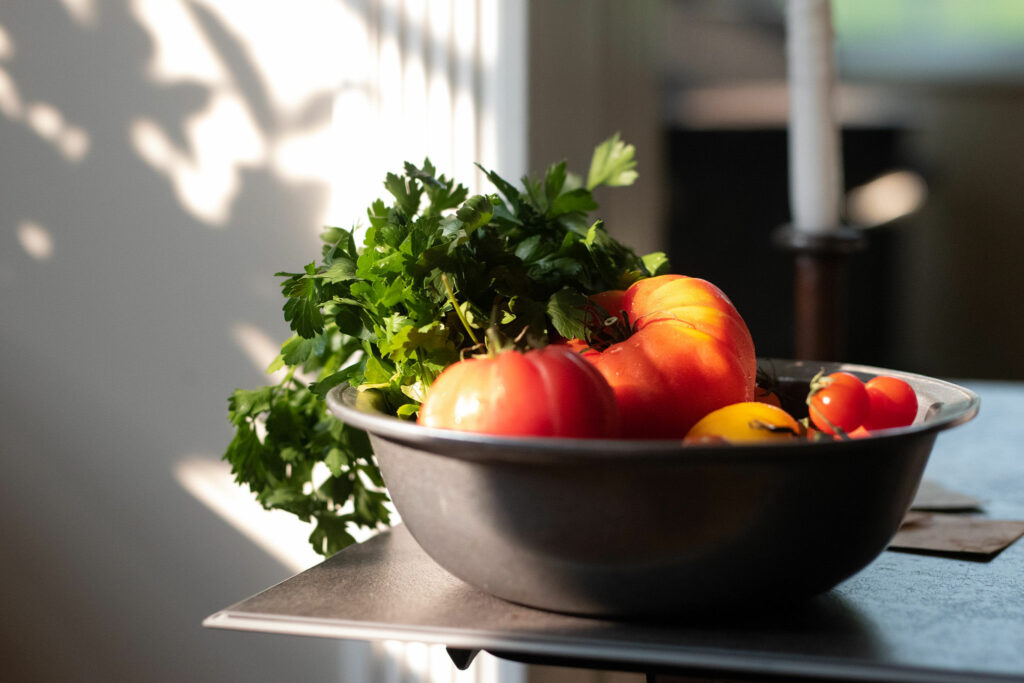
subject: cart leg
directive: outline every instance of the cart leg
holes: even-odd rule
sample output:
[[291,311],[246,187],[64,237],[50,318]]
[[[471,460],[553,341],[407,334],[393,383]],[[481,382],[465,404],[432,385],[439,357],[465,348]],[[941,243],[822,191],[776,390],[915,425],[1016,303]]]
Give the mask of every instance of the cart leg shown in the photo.
[[460,649],[456,648],[446,647],[446,651],[454,664],[459,670],[466,670],[481,650]]

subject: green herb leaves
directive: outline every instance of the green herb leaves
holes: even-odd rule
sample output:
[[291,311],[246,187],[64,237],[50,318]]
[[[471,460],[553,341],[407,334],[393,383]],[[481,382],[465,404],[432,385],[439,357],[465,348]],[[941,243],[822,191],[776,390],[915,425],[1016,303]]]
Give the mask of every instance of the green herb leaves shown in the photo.
[[630,185],[637,179],[636,164],[634,157],[635,150],[633,146],[625,144],[619,138],[619,134],[615,135],[597,147],[593,155],[587,182],[587,189],[592,190],[600,185],[613,186],[621,186]]
[[296,273],[281,273],[284,317],[294,332],[269,370],[288,369],[281,384],[252,391],[238,389],[229,400],[229,418],[237,431],[225,454],[239,483],[247,485],[265,507],[283,509],[317,524],[309,540],[320,553],[330,554],[352,542],[353,527],[376,528],[389,522],[387,496],[366,435],[328,415],[323,398],[332,387],[348,383],[382,410],[412,420],[429,385],[449,365],[476,349],[487,336],[537,345],[561,338],[584,337],[583,306],[588,294],[621,287],[667,268],[663,253],[640,257],[608,235],[602,223],[587,218],[598,206],[591,192],[597,187],[628,185],[636,178],[634,150],[616,135],[597,148],[585,184],[561,163],[550,165],[543,178],[522,178],[522,191],[495,173],[482,169],[498,193],[468,197],[467,188],[439,174],[428,159],[419,167],[406,163],[402,174],[388,174],[383,184],[393,201],[376,200],[367,210],[368,225],[357,240],[357,232],[334,227],[324,231],[322,256]]
[[311,337],[322,332],[324,322],[320,310],[321,297],[317,282],[315,263],[307,265],[305,274],[296,274],[278,273],[279,276],[287,276],[282,288],[286,301],[283,309],[285,318],[294,330],[304,337]]

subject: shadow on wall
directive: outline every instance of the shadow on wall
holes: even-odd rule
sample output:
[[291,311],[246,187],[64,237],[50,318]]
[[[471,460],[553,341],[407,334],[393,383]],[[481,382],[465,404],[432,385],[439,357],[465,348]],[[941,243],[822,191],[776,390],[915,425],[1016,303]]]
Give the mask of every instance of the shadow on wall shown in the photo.
[[[302,167],[301,155],[329,125],[333,85],[327,78],[303,91],[272,92],[253,45],[240,38],[239,27],[203,2],[67,2],[11,3],[0,18],[0,353],[4,354],[0,420],[4,473],[0,481],[0,516],[5,520],[0,582],[0,657],[9,680],[137,681],[328,680],[340,678],[339,644],[328,641],[213,632],[200,628],[203,617],[292,573],[190,497],[173,477],[176,462],[190,455],[217,459],[229,439],[225,400],[233,387],[267,379],[239,348],[234,330],[251,329],[277,343],[286,336],[274,272],[299,266],[318,248],[316,236],[328,202],[328,188]],[[281,46],[302,60],[320,60],[313,40],[297,41]],[[277,30],[312,20],[302,13],[328,10],[310,5],[279,19]]]

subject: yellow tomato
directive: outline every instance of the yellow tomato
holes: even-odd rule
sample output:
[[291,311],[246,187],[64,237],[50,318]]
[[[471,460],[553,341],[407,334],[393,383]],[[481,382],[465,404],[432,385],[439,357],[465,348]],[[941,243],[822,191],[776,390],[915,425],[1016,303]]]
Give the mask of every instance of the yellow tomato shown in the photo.
[[778,407],[767,403],[752,401],[727,405],[708,414],[695,424],[684,438],[688,442],[719,442],[723,440],[731,443],[768,441],[792,439],[801,434],[801,428],[797,421],[785,411]]

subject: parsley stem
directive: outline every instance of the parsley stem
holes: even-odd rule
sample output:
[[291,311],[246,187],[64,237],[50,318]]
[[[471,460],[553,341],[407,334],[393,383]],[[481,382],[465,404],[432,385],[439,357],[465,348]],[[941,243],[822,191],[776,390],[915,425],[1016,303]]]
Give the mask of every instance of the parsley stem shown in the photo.
[[289,366],[286,374],[279,383],[271,388],[271,396],[272,400],[276,400],[280,392],[285,390],[286,385],[293,381],[293,378],[296,368],[292,366]]
[[441,279],[447,293],[448,298],[474,345],[478,345],[479,342],[463,312],[457,302],[453,291],[449,282],[446,274],[442,274]]

